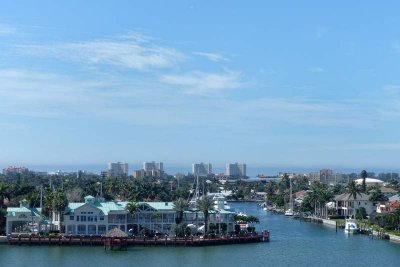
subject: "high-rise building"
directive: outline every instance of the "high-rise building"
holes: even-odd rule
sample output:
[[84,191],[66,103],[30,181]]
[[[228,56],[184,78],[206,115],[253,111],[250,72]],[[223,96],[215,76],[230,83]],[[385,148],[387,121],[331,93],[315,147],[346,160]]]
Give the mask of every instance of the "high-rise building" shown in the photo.
[[144,162],[143,165],[143,169],[146,171],[163,171],[163,163],[161,162],[157,162],[151,161],[153,162]]
[[334,184],[338,183],[343,182],[343,175],[340,173],[335,173],[330,169],[322,169],[318,172],[310,172],[308,176],[310,181],[317,181],[323,183],[330,184]]
[[27,173],[29,171],[28,168],[22,166],[18,167],[14,166],[9,166],[5,168],[3,168],[3,175],[18,174]]
[[245,177],[246,175],[246,164],[232,163],[234,164],[229,163],[227,164],[226,165],[226,175],[230,176],[241,177]]
[[163,163],[161,162],[157,162],[151,161],[153,162],[144,162],[143,165],[143,169],[135,170],[133,174],[134,177],[137,178],[144,177],[161,178],[164,176]]
[[204,176],[210,175],[212,172],[212,164],[210,163],[206,163],[200,162],[202,163],[196,163],[192,164],[192,171],[193,175]]
[[108,177],[123,177],[128,175],[128,163],[124,163],[119,162],[115,163],[109,163],[108,168]]

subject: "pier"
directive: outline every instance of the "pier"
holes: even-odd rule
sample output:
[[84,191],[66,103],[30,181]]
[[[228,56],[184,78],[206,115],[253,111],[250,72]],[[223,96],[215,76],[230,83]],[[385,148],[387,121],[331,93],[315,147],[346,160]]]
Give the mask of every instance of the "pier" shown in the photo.
[[[253,235],[233,236],[217,236],[199,237],[195,236],[179,237],[136,237],[134,236],[124,239],[126,246],[209,246],[218,245],[239,244],[263,242],[268,242],[270,237],[269,231],[263,231],[262,233],[252,234]],[[105,236],[72,236],[65,235],[53,236],[23,235],[12,235],[8,237],[8,244],[13,245],[60,246],[103,246],[105,247],[110,246],[111,239]]]

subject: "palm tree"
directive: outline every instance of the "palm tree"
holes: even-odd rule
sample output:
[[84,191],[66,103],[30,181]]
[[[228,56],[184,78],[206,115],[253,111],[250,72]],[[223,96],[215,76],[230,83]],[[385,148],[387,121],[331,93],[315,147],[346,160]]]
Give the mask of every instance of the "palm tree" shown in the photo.
[[[138,212],[139,208],[139,204],[136,202],[132,201],[126,204],[128,205],[125,206],[125,210],[128,212],[128,216],[129,215],[133,218],[134,215]],[[133,231],[132,234],[130,229],[129,231],[133,236]],[[133,227],[135,228],[134,225]]]
[[355,181],[351,181],[347,186],[347,193],[348,193],[353,196],[354,199],[358,198],[357,197],[357,195],[360,195],[361,197],[361,190],[359,186],[357,185]]
[[366,179],[368,175],[366,171],[367,170],[362,170],[360,175],[363,180],[362,181],[362,192],[364,192],[365,194],[366,190]]
[[266,200],[272,200],[272,199],[275,194],[277,187],[276,183],[273,181],[269,182],[266,186],[265,189],[266,195],[265,193]]
[[0,209],[4,208],[3,207],[4,200],[6,196],[7,186],[6,184],[2,183],[0,183]]
[[208,230],[209,212],[209,211],[214,209],[214,202],[212,198],[208,196],[203,195],[198,201],[197,204],[197,209],[202,212],[203,212],[204,216],[205,229],[204,234],[207,234]]
[[128,214],[132,215],[132,216],[136,214],[139,208],[139,206],[137,202],[134,202],[132,201],[128,203],[127,204],[125,208],[125,209],[128,213]]
[[181,198],[178,198],[173,202],[175,211],[176,211],[178,216],[176,222],[178,224],[182,222],[183,220],[184,210],[185,212],[188,208],[188,203],[185,199]]

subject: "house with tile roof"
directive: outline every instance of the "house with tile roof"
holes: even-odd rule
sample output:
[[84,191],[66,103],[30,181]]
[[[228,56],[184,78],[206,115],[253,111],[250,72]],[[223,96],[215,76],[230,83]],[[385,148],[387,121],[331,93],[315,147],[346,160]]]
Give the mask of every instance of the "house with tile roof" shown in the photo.
[[337,212],[337,215],[346,216],[351,216],[355,215],[357,209],[362,207],[365,208],[366,212],[368,215],[372,214],[375,210],[375,203],[369,200],[370,198],[371,197],[367,194],[361,193],[356,194],[356,197],[352,196],[354,195],[349,193],[345,193],[340,195],[335,196],[334,200],[335,204],[335,208]]

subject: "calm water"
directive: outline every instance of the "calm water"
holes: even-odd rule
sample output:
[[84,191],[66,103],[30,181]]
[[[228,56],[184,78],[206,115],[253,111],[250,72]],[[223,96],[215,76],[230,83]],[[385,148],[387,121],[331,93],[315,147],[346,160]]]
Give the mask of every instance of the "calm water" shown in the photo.
[[206,247],[132,247],[126,252],[104,252],[103,247],[46,247],[10,246],[4,245],[0,246],[0,266],[39,266],[50,267],[72,266],[76,267],[103,266],[186,266],[194,267],[201,266],[337,266],[400,266],[400,245],[381,240],[372,240],[365,236],[347,236],[340,230],[337,234],[334,228],[303,222],[264,212],[253,203],[231,203],[231,206],[239,211],[243,211],[260,217],[259,229],[268,228],[271,232],[271,242],[267,243]]

